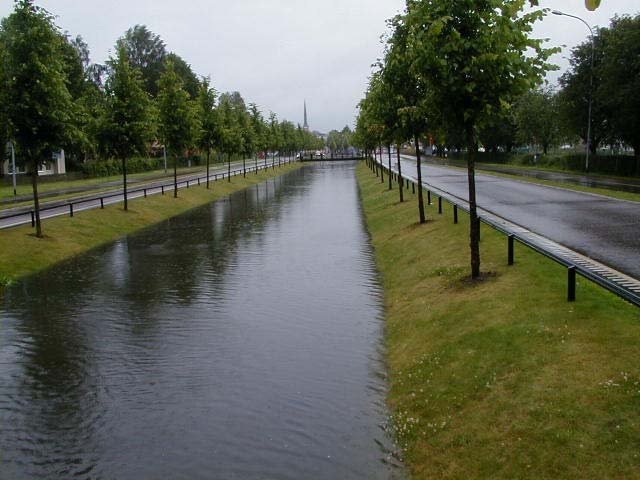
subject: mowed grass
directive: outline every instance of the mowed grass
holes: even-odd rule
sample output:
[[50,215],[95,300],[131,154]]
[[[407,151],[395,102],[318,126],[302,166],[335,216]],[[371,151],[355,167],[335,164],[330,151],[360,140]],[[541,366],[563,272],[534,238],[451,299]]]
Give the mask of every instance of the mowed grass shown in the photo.
[[566,302],[566,269],[517,244],[515,266],[507,266],[507,238],[483,225],[481,246],[483,281],[469,281],[468,215],[460,213],[460,224],[453,225],[452,207],[445,203],[444,215],[438,215],[436,206],[427,208],[428,224],[418,225],[417,195],[405,192],[407,201],[400,205],[396,185],[391,192],[363,163],[358,170],[362,200],[384,287],[386,314],[386,341],[390,383],[389,401],[397,442],[412,478],[483,479],[640,479],[640,310],[579,277],[576,303]]
[[24,276],[35,273],[73,256],[103,244],[113,241],[122,236],[218,199],[267,179],[301,167],[300,162],[262,171],[257,174],[248,172],[246,179],[241,175],[232,177],[231,184],[226,179],[213,182],[209,191],[204,185],[179,189],[179,197],[175,199],[172,191],[164,195],[153,195],[146,198],[129,200],[129,210],[125,212],[122,203],[105,207],[105,210],[96,209],[78,212],[71,218],[67,216],[43,220],[44,238],[37,238],[29,225],[0,231],[0,284],[14,281]]

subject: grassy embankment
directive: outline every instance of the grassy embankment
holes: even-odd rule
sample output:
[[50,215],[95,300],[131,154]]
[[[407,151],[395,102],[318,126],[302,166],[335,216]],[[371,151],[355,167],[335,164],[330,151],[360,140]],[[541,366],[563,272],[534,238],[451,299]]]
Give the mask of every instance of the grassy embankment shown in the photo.
[[482,271],[493,273],[480,282],[469,282],[468,215],[460,213],[460,224],[453,225],[451,207],[445,203],[444,216],[437,215],[437,207],[428,207],[429,223],[419,226],[416,195],[407,194],[408,201],[400,205],[396,188],[390,192],[363,163],[358,170],[362,199],[384,287],[387,323],[386,340],[390,380],[389,402],[399,444],[413,478],[520,478],[541,479],[640,478],[640,310],[579,277],[576,303],[566,302],[566,269],[517,244],[515,266],[506,266],[506,237],[482,225]]
[[129,211],[125,212],[121,204],[107,206],[104,210],[96,209],[76,213],[73,219],[67,216],[44,220],[43,227],[45,238],[38,239],[29,225],[0,231],[0,286],[24,276],[40,271],[68,258],[108,242],[113,241],[121,236],[174,216],[275,176],[301,167],[300,162],[262,171],[257,174],[248,172],[246,179],[241,175],[232,177],[232,183],[225,181],[211,182],[211,189],[207,190],[204,185],[180,189],[178,199],[173,199],[173,191],[165,195],[154,195],[144,198],[130,200]]

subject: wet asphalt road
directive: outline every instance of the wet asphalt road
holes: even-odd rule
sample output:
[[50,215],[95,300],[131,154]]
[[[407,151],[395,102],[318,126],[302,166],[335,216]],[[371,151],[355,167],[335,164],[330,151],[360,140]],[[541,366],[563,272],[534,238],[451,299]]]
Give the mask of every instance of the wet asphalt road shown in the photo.
[[[640,280],[640,203],[621,200],[596,195],[476,173],[477,202],[480,207],[614,268]],[[466,171],[427,164],[422,167],[423,182],[427,183],[467,201],[468,195]],[[402,172],[416,177],[415,160],[410,157],[403,156]]]
[[[593,188],[600,188],[633,193],[640,193],[640,180],[632,178],[620,178],[559,172],[521,168],[504,165],[489,165],[478,163],[476,167],[478,171],[481,170],[507,174],[527,177]],[[466,164],[462,161],[441,159],[432,157],[426,157],[426,162],[438,165],[447,165],[466,168]]]

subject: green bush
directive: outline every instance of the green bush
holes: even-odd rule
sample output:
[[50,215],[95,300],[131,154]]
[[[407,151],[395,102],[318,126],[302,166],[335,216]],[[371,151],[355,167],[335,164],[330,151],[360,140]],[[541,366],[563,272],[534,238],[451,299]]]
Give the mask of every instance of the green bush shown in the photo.
[[[122,174],[122,160],[110,159],[109,160],[91,161],[81,165],[82,172],[88,177],[104,177]],[[155,170],[163,168],[164,164],[163,157],[135,157],[127,160],[127,173],[137,173]],[[183,167],[188,165],[188,159],[182,157],[178,162],[178,167]],[[195,166],[200,164],[200,157],[191,157],[191,165]],[[169,168],[173,166],[173,160],[169,158],[168,163]]]

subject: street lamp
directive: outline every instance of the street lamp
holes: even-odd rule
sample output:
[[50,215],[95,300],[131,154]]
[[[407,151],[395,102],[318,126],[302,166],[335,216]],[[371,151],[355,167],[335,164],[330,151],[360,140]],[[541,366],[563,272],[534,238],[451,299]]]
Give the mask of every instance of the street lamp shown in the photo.
[[580,21],[589,29],[591,37],[591,58],[590,79],[588,103],[588,116],[587,141],[586,158],[585,169],[588,173],[589,167],[589,161],[591,141],[591,131],[592,101],[594,60],[595,49],[594,34],[592,27],[583,19],[577,16],[565,13],[557,10],[551,11],[554,15],[571,17]]

